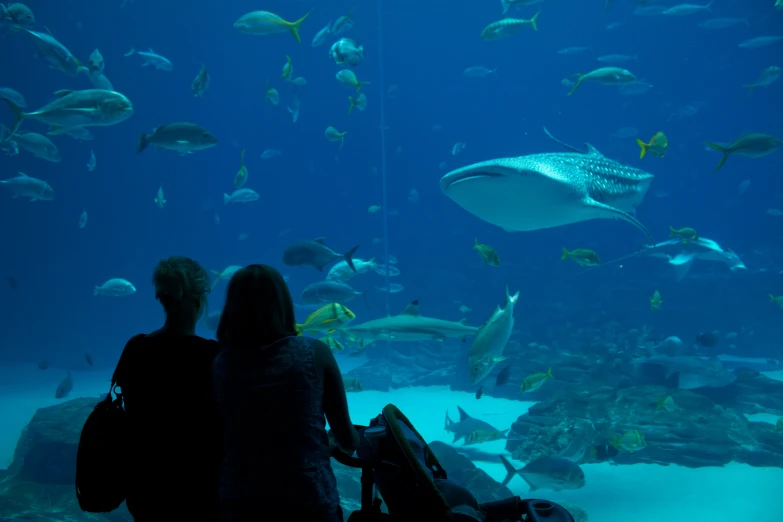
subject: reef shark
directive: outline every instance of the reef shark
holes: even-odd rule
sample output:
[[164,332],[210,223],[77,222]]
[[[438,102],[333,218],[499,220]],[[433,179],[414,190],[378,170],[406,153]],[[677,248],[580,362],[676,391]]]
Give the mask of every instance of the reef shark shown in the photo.
[[498,439],[506,438],[509,429],[503,430],[499,430],[488,423],[482,420],[474,418],[467,414],[461,407],[457,406],[460,417],[459,421],[455,422],[450,419],[447,410],[445,420],[445,430],[454,434],[453,444],[463,439],[463,445],[468,445],[473,444],[469,439],[470,435],[475,432],[494,433]]
[[366,343],[377,340],[410,341],[443,340],[447,338],[463,338],[475,335],[479,328],[469,326],[463,322],[454,322],[441,319],[426,317],[419,314],[419,302],[415,299],[400,314],[372,320],[341,329],[351,337],[362,340]]
[[633,215],[636,207],[642,202],[654,175],[607,158],[591,145],[586,143],[587,153],[556,139],[544,128],[548,136],[571,151],[563,153],[542,153],[484,161],[449,172],[439,181],[443,193],[470,213],[509,232],[545,229],[600,218],[622,219],[634,225],[647,235],[651,242],[655,244],[653,236]]

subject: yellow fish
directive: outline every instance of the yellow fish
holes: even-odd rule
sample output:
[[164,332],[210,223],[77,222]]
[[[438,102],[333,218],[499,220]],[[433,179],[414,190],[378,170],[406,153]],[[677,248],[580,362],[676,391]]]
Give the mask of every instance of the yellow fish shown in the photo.
[[652,155],[658,156],[662,158],[665,156],[665,153],[668,146],[668,141],[665,135],[662,131],[658,131],[651,139],[649,143],[646,143],[640,139],[636,139],[637,144],[641,147],[640,155],[640,159],[644,158],[648,152]]

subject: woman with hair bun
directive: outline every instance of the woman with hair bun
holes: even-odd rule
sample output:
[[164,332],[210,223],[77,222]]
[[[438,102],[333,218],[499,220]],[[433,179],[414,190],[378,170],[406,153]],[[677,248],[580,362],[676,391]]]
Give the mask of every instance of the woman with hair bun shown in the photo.
[[190,258],[175,256],[160,261],[153,274],[156,299],[162,304],[166,320],[161,328],[151,333],[134,336],[126,344],[113,377],[123,396],[127,419],[129,447],[125,448],[128,458],[126,505],[135,521],[142,522],[149,520],[182,520],[217,521],[219,516],[218,475],[222,455],[220,449],[217,411],[212,397],[211,370],[213,361],[220,350],[220,344],[195,335],[196,324],[206,311],[210,286],[208,273],[200,264]]

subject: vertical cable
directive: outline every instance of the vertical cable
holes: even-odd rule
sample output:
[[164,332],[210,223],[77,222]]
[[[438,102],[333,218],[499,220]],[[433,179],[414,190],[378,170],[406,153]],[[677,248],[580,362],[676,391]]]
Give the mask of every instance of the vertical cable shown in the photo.
[[[383,33],[382,0],[377,0],[378,20],[377,34],[378,38],[378,46],[379,82],[380,115],[381,163],[382,195],[383,227],[384,251],[384,262],[386,266],[385,275],[385,315],[390,316],[390,301],[389,250],[388,217],[387,176],[386,153],[385,94],[385,86],[383,60]],[[389,382],[390,388],[392,383],[391,356],[391,341],[387,339],[386,348],[386,353],[389,371]]]

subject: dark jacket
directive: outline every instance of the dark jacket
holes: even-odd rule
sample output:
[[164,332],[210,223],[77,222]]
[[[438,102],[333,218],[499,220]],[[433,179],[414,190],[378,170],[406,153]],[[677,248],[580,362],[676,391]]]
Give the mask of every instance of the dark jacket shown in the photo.
[[196,336],[170,336],[157,333],[149,336],[141,335],[134,337],[126,344],[113,377],[123,393],[129,431],[129,452],[130,462],[127,507],[137,521],[160,520],[173,516],[183,520],[193,517],[201,521],[218,520],[218,470],[222,459],[217,412],[211,389],[211,370],[213,361],[220,349],[219,343]]

